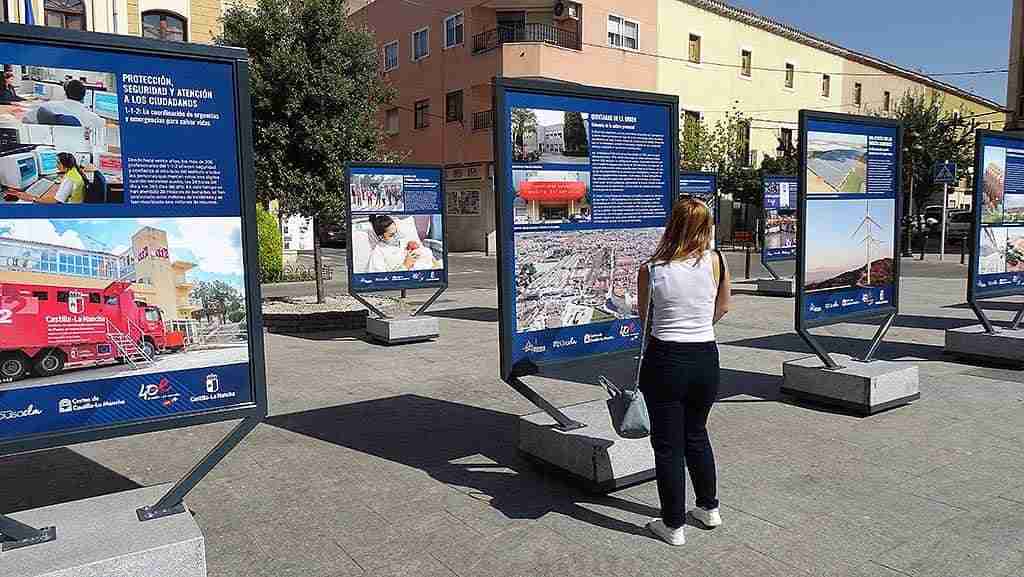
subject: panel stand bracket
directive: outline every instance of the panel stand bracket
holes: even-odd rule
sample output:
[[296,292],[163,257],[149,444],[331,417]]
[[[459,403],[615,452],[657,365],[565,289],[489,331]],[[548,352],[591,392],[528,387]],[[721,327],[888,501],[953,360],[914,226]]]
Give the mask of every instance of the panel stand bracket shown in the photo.
[[896,313],[891,313],[879,327],[875,335],[872,340],[868,350],[862,360],[862,362],[868,363],[873,361],[873,358],[879,346],[891,327],[897,315]]
[[375,306],[365,299],[358,293],[354,292],[350,292],[350,296],[351,296],[363,305],[370,311],[382,319],[390,318]]
[[770,273],[774,280],[782,280],[782,278],[774,269],[770,263],[766,262],[762,262],[762,266]]
[[441,294],[445,292],[447,287],[441,287],[425,302],[410,316],[416,316],[421,314],[427,310],[441,295]]
[[57,536],[56,527],[45,527],[37,529],[6,516],[0,514],[0,553],[56,540]]
[[842,368],[820,344],[812,334],[806,328],[799,328],[797,332],[810,347],[815,354],[821,359],[827,370],[838,370]]
[[246,417],[225,437],[184,477],[180,480],[154,505],[141,508],[137,510],[137,515],[140,521],[144,522],[186,512],[184,501],[185,496],[262,421],[261,417]]
[[530,387],[518,377],[513,377],[506,383],[522,395],[533,404],[547,414],[559,424],[555,428],[561,431],[570,431],[585,428],[585,424],[574,420],[570,418]]
[[[971,301],[969,304],[981,323],[986,333],[991,335],[996,333],[997,330],[977,301]],[[1021,314],[1024,313],[1024,309],[1015,316],[1013,327],[1015,328],[1019,325]]]

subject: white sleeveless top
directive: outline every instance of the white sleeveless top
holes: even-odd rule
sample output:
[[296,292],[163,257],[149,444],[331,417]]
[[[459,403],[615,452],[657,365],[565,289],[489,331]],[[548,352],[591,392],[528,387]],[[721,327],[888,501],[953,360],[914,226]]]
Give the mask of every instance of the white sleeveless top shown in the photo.
[[718,289],[713,267],[713,260],[717,258],[712,251],[706,251],[698,264],[696,258],[655,264],[652,268],[654,309],[651,335],[661,341],[694,343],[716,341],[713,323],[716,299]]

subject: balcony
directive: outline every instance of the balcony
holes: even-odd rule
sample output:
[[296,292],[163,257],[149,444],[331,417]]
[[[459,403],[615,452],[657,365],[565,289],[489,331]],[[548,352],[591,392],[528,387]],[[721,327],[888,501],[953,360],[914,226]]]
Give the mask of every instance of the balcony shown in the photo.
[[477,112],[473,113],[472,122],[472,127],[474,131],[483,130],[490,130],[493,125],[493,110],[486,110],[488,111]]
[[473,39],[473,54],[479,54],[487,52],[507,43],[542,43],[575,50],[581,50],[580,36],[576,31],[563,29],[552,25],[536,23],[522,23],[524,24],[503,25],[476,35]]

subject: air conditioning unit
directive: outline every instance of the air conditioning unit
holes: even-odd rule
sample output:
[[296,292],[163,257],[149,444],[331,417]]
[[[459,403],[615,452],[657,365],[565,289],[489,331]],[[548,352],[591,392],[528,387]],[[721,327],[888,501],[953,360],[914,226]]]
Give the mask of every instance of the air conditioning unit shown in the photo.
[[577,20],[579,19],[579,5],[573,2],[567,2],[559,1],[554,4],[553,10],[554,20],[558,21]]

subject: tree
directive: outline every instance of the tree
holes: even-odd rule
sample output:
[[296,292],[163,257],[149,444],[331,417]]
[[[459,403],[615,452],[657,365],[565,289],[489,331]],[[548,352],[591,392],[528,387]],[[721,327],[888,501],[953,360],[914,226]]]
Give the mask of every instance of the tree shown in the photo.
[[244,314],[244,300],[239,290],[232,286],[220,280],[212,281],[199,281],[193,288],[190,294],[191,300],[201,306],[207,316],[213,311],[219,314],[223,322],[225,315],[230,316],[240,313]]
[[517,108],[513,108],[511,114],[511,126],[514,144],[525,153],[525,146],[526,134],[530,132],[536,132],[537,128],[537,119],[536,114],[532,109]]
[[759,174],[751,165],[749,155],[750,147],[749,136],[751,120],[738,110],[734,109],[715,123],[714,129],[710,131],[706,139],[706,168],[717,173],[720,189],[733,195],[734,199],[746,204],[759,204],[761,195]]
[[564,115],[563,135],[565,152],[565,156],[587,156],[589,149],[586,130],[581,113],[573,111],[566,111]]
[[[922,199],[926,199],[935,189],[932,171],[937,162],[953,161],[961,171],[974,163],[974,133],[977,123],[975,119],[969,118],[965,108],[951,109],[945,106],[943,94],[936,90],[908,90],[901,98],[891,113],[875,110],[868,111],[870,115],[891,117],[902,121],[904,128],[904,193],[908,196],[913,185],[915,203],[919,206]],[[916,213],[918,207],[910,207],[909,212]],[[906,197],[904,206],[909,206],[909,201]]]
[[260,282],[275,282],[279,280],[283,269],[283,244],[282,235],[276,218],[258,204],[257,209],[257,221],[258,255],[260,275]]
[[689,116],[684,112],[682,116],[682,124],[680,142],[680,168],[685,171],[702,171],[708,169],[712,163],[709,155],[710,143],[710,132],[702,120]]
[[319,240],[322,220],[343,220],[345,207],[344,166],[348,161],[387,161],[379,110],[391,102],[395,91],[382,79],[381,63],[374,36],[366,29],[349,21],[344,0],[257,0],[251,8],[238,3],[227,10],[223,19],[224,31],[217,43],[248,48],[250,60],[250,81],[257,190],[259,201],[280,200],[281,216],[296,214],[313,218],[314,248],[318,302],[323,302],[325,297]]

